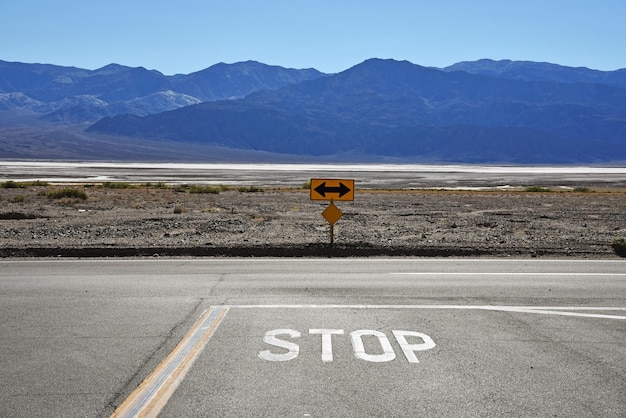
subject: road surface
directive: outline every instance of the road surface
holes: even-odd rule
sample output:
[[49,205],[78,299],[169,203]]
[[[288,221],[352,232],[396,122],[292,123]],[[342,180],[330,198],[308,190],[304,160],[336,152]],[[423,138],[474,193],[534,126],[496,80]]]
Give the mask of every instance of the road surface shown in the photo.
[[0,417],[91,417],[126,416],[149,410],[165,417],[238,416],[588,416],[618,417],[626,415],[626,261],[439,259],[156,259],[132,260],[0,260]]

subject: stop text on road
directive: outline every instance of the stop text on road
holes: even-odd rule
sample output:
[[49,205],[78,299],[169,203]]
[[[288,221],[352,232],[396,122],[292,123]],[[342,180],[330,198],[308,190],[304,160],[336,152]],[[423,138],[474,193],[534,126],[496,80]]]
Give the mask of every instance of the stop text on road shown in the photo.
[[[378,363],[391,361],[396,358],[396,354],[389,339],[385,333],[377,330],[357,330],[350,333],[354,356],[361,360]],[[300,347],[294,340],[301,338],[302,334],[298,330],[288,329],[274,329],[266,332],[263,339],[264,343],[279,348],[278,352],[274,349],[263,350],[258,353],[259,358],[266,361],[277,362],[289,361],[295,359],[300,354]],[[410,363],[419,363],[415,352],[433,349],[436,345],[430,336],[422,333],[413,331],[393,330],[392,333],[406,359]],[[309,335],[321,335],[321,360],[325,363],[333,362],[333,335],[344,335],[344,329],[309,329]],[[380,346],[381,353],[367,353],[363,339],[364,337],[376,340]],[[412,341],[410,343],[407,337]]]

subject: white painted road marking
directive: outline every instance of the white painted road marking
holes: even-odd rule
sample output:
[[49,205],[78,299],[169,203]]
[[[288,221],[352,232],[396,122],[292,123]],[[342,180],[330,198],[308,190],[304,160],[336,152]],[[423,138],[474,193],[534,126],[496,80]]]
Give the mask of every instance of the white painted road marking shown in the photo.
[[390,272],[389,275],[411,275],[434,276],[541,276],[539,277],[548,276],[566,276],[589,277],[626,277],[626,273],[591,273],[569,272]]
[[[419,363],[419,362],[415,354],[416,351],[422,351],[434,348],[436,345],[430,336],[422,333],[409,331],[393,330],[392,332],[404,353],[409,363]],[[421,338],[424,342],[420,344],[409,344],[406,339],[407,336],[416,337]]]
[[263,341],[268,344],[288,350],[287,353],[277,354],[273,353],[268,350],[261,351],[258,355],[261,359],[268,361],[275,361],[279,362],[292,360],[298,356],[299,352],[299,346],[291,341],[287,341],[277,338],[277,335],[287,335],[292,338],[298,338],[302,335],[298,331],[289,329],[279,329],[275,330],[269,331],[265,334]]
[[322,362],[333,362],[332,339],[332,335],[344,335],[344,329],[310,329],[309,334],[322,334]]
[[[396,355],[390,342],[385,333],[375,330],[357,330],[350,333],[350,337],[355,357],[368,362],[388,362],[395,359]],[[267,344],[288,350],[286,353],[274,353],[270,350],[263,350],[258,353],[258,357],[263,360],[275,362],[291,361],[299,356],[299,346],[295,342],[283,340],[276,337],[285,335],[292,339],[300,338],[302,335],[299,331],[291,329],[274,329],[266,332],[263,341]],[[422,333],[411,331],[393,330],[392,332],[409,363],[420,363],[415,354],[416,351],[422,351],[434,348],[436,345],[430,336]],[[333,362],[332,335],[344,335],[344,329],[309,329],[309,335],[322,335],[322,362],[326,363]],[[371,354],[366,352],[363,338],[368,336],[375,337],[378,341],[382,350],[382,354]],[[406,336],[420,338],[424,343],[411,344],[407,341]]]
[[[358,330],[350,333],[355,356],[360,359],[371,362],[386,362],[394,360],[396,357],[395,353],[386,335],[382,332],[374,330]],[[365,350],[362,336],[373,336],[377,338],[382,348],[383,352],[382,354],[368,354]]]
[[626,307],[589,307],[585,306],[563,307],[504,306],[492,305],[371,305],[367,304],[351,305],[339,305],[331,304],[325,305],[303,304],[301,305],[223,305],[229,308],[246,309],[366,309],[423,309],[446,310],[481,310],[511,312],[551,315],[576,316],[581,317],[611,319],[626,320],[626,316],[620,315],[597,314],[591,313],[569,312],[570,311],[626,311]]
[[214,307],[204,311],[202,315],[173,351],[157,367],[130,395],[114,412],[111,417],[156,417],[180,384],[191,367],[227,313],[228,308],[222,307]]

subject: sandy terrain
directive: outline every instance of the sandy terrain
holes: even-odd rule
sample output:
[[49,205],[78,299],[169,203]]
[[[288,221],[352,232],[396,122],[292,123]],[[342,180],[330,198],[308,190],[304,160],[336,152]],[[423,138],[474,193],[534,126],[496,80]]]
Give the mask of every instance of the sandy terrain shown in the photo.
[[[309,200],[308,190],[289,190],[267,189],[261,192],[229,190],[218,193],[190,193],[189,189],[145,187],[118,189],[95,186],[48,186],[18,188],[0,188],[0,256],[133,256],[210,255],[275,256],[329,256],[329,225],[321,214],[329,202]],[[610,191],[562,192],[490,191],[410,191],[394,192],[357,190],[354,202],[335,202],[344,214],[335,226],[335,243],[332,256],[481,256],[618,258],[610,243],[616,238],[626,237],[626,191],[619,189]],[[85,193],[88,198],[49,198],[48,193],[63,187],[72,187]]]

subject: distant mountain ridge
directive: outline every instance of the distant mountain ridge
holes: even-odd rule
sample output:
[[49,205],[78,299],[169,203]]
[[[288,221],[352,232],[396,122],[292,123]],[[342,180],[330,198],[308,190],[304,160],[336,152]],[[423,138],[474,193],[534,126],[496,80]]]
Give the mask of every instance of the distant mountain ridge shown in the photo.
[[[382,160],[433,162],[537,164],[564,164],[626,162],[626,69],[607,72],[544,63],[483,60],[459,63],[443,69],[424,67],[405,61],[370,59],[337,74],[324,74],[314,69],[296,70],[267,65],[251,61],[233,64],[219,64],[189,75],[165,76],[157,71],[112,64],[93,71],[70,67],[0,62],[0,158],[3,154],[2,120],[8,121],[21,115],[37,117],[40,123],[58,127],[60,122],[72,127],[86,121],[95,122],[66,146],[60,155],[81,157],[75,141],[89,142],[90,155],[98,155],[98,146],[90,138],[107,138],[103,143],[119,137],[119,158],[124,159],[125,144],[155,140],[168,146],[213,147],[270,155],[304,158],[377,161]],[[18,156],[28,148],[33,154],[37,143],[46,135],[39,132],[30,136],[27,148],[13,138],[13,147],[3,155]],[[167,149],[153,154],[168,157]]]
[[456,71],[463,71],[474,74],[481,74],[503,78],[530,81],[549,81],[569,83],[590,83],[603,84],[622,88],[626,88],[626,68],[613,71],[602,71],[581,67],[567,67],[555,64],[526,61],[498,60],[482,59],[477,61],[465,62],[460,62],[442,69],[447,72]]
[[0,61],[0,110],[27,110],[40,114],[45,121],[79,123],[85,121],[94,121],[106,116],[124,113],[143,115],[161,112],[207,101],[240,98],[256,90],[279,88],[286,85],[325,75],[314,69],[299,70],[267,65],[253,61],[230,64],[219,63],[201,71],[185,75],[166,76],[155,70],[148,70],[142,67],[133,68],[115,64],[111,64],[96,70],[89,70],[45,64],[28,64]]
[[257,91],[238,101],[205,103],[145,117],[123,116],[103,119],[88,129],[93,132],[219,145],[234,148],[317,156],[352,153],[390,157],[463,162],[561,163],[605,161],[618,157],[626,161],[626,90],[604,84],[520,80],[422,67],[406,61],[370,59],[341,73],[286,86],[276,91]]

